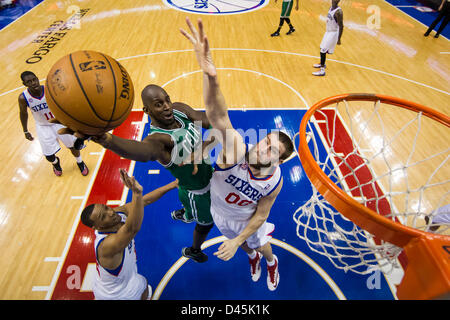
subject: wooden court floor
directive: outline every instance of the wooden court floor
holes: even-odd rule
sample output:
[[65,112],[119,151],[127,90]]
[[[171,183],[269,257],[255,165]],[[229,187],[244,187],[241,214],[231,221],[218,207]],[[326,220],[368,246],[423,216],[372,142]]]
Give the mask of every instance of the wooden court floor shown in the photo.
[[[91,172],[90,176],[82,177],[70,152],[63,148],[59,153],[64,173],[62,177],[56,177],[42,154],[37,140],[30,142],[25,139],[20,125],[17,98],[24,89],[19,76],[22,71],[32,70],[42,81],[55,61],[68,53],[83,49],[100,51],[120,60],[132,77],[136,94],[134,109],[141,109],[140,92],[149,82],[165,86],[173,101],[182,101],[196,108],[203,108],[201,75],[189,44],[177,30],[185,25],[184,18],[203,19],[228,105],[233,108],[306,108],[323,98],[341,93],[358,92],[380,93],[418,102],[450,116],[450,42],[444,38],[422,37],[427,27],[382,0],[341,0],[345,27],[341,45],[327,59],[327,77],[314,77],[312,65],[319,60],[319,45],[325,29],[325,19],[330,0],[301,0],[299,11],[292,10],[291,20],[297,31],[286,37],[287,26],[283,27],[280,38],[269,37],[278,25],[281,3],[272,1],[258,10],[229,15],[202,15],[176,10],[157,0],[115,1],[70,1],[46,0],[0,32],[0,69],[3,75],[0,81],[0,105],[6,117],[0,129],[2,145],[0,203],[0,247],[2,251],[0,285],[0,299],[44,299],[46,292],[32,288],[49,286],[70,235],[84,196],[88,193],[98,164],[101,147],[91,142],[81,153]],[[367,9],[372,4],[379,8],[379,29],[371,29]],[[448,145],[449,131],[442,128],[426,143]],[[35,137],[33,118],[29,115],[29,129]]]

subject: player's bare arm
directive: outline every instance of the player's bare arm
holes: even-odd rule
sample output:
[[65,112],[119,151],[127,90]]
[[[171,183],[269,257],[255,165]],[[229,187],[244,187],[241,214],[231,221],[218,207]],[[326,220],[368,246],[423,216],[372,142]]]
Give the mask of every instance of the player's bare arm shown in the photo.
[[27,128],[28,122],[28,114],[27,103],[23,94],[20,94],[18,99],[19,107],[20,112],[19,110],[20,119],[23,131],[26,139],[31,141],[34,140],[34,139],[30,132],[28,132],[28,126]]
[[337,44],[340,45],[341,43],[341,35],[342,37],[344,27],[343,22],[343,14],[342,10],[338,10],[337,12],[336,10],[335,17],[337,22],[339,26],[339,33],[338,40]]
[[250,236],[256,232],[267,219],[270,213],[270,211],[276,199],[282,188],[283,180],[281,180],[277,188],[269,195],[260,199],[258,202],[257,208],[245,229],[236,237],[230,240],[226,240],[219,246],[218,251],[214,253],[217,257],[225,261],[231,259],[235,254],[240,245],[242,245]]
[[217,71],[212,59],[211,53],[208,40],[204,33],[202,21],[198,20],[198,32],[187,17],[186,19],[187,24],[191,32],[191,34],[180,28],[180,32],[192,43],[197,61],[203,72],[204,85],[203,89],[206,108],[206,114],[213,128],[220,131],[223,139],[223,148],[221,152],[224,160],[222,163],[218,162],[219,167],[227,167],[235,163],[244,156],[246,148],[241,136],[233,127],[229,118],[225,99],[220,89],[217,75]]
[[139,141],[126,139],[107,133],[100,137],[96,137],[93,141],[98,143],[105,148],[110,150],[124,158],[141,162],[154,161],[158,160],[164,163],[170,162],[170,152],[167,151],[168,146],[171,142],[173,148],[173,141],[167,141],[160,135],[154,135],[146,137],[143,141]]
[[100,244],[98,249],[99,261],[104,268],[116,268],[122,259],[123,251],[126,248],[136,235],[140,228],[142,223],[144,211],[144,204],[142,192],[143,190],[142,186],[136,180],[134,177],[130,177],[124,169],[120,169],[120,177],[125,186],[129,188],[132,192],[132,200],[130,204],[129,213],[125,224],[115,233],[110,235]]
[[[143,203],[144,207],[155,202],[160,199],[163,195],[172,190],[177,188],[178,186],[178,180],[175,180],[170,183],[156,189],[148,193],[143,196]],[[112,209],[114,210],[114,211],[123,213],[127,216],[129,215],[131,208],[132,210],[132,206],[131,202],[126,204]]]
[[206,112],[193,109],[193,108],[186,104],[181,102],[174,102],[173,104],[173,108],[182,112],[187,115],[187,116],[192,122],[201,121],[202,125],[203,128],[206,129],[210,128],[210,123],[206,114]]

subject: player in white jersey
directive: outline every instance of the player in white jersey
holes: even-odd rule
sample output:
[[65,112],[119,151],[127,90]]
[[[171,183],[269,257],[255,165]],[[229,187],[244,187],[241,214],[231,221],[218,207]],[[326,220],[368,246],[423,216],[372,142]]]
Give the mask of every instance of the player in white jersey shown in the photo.
[[432,215],[432,218],[430,219],[429,215],[424,217],[430,231],[434,232],[436,231],[441,227],[445,227],[448,229],[450,226],[450,204],[446,205],[438,208],[435,213],[436,214]]
[[23,83],[27,89],[20,94],[18,100],[20,112],[20,119],[26,139],[31,141],[34,139],[32,135],[28,130],[28,110],[30,110],[35,120],[36,133],[43,153],[46,159],[52,163],[55,175],[62,176],[62,170],[59,158],[55,155],[60,149],[59,139],[68,148],[76,159],[76,161],[82,175],[86,176],[89,172],[88,168],[82,159],[80,152],[75,146],[77,141],[81,143],[75,136],[67,134],[58,134],[58,130],[65,127],[60,124],[50,123],[49,121],[54,117],[47,105],[45,94],[45,88],[39,84],[39,80],[33,72],[26,71],[21,74],[21,78]]
[[326,54],[333,54],[336,44],[341,45],[341,38],[343,31],[343,14],[342,10],[338,5],[340,0],[332,0],[332,4],[327,15],[326,26],[326,31],[321,42],[320,47],[320,63],[312,65],[316,68],[320,68],[320,70],[316,72],[313,72],[313,75],[318,76],[324,76],[325,72],[326,64],[325,65],[326,58]]
[[132,191],[132,201],[124,205],[114,208],[109,207],[103,204],[91,204],[84,209],[81,215],[81,220],[83,224],[95,230],[95,247],[97,270],[93,285],[93,292],[96,300],[145,300],[150,299],[152,293],[151,288],[148,284],[146,278],[138,273],[134,239],[142,224],[145,206],[156,201],[169,191],[178,187],[176,180],[143,196],[142,194],[143,188],[134,177],[129,177],[124,169],[120,169],[120,175],[124,185]]
[[226,103],[219,87],[216,68],[213,63],[207,39],[204,34],[202,23],[199,19],[198,32],[193,26],[189,19],[186,20],[192,35],[181,29],[182,34],[193,44],[198,63],[203,71],[204,85],[204,96],[207,116],[213,128],[211,133],[218,142],[222,141],[222,149],[216,163],[216,169],[211,180],[211,212],[216,226],[228,239],[223,242],[214,254],[219,258],[226,261],[232,258],[240,246],[249,256],[251,276],[253,281],[259,280],[261,273],[260,261],[262,256],[267,260],[267,285],[270,290],[275,290],[279,283],[278,260],[273,253],[269,242],[274,226],[266,221],[268,217],[272,206],[282,187],[283,181],[279,165],[290,156],[293,151],[293,145],[291,139],[284,133],[277,131],[269,134],[252,147],[248,148],[239,132],[234,129],[229,118]]

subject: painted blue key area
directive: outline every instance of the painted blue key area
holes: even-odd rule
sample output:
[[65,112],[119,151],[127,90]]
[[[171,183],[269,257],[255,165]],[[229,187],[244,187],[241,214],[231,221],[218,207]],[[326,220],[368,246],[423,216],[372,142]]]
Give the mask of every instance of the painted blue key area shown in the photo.
[[[294,254],[276,245],[271,245],[279,260],[280,284],[274,292],[268,290],[266,282],[267,272],[265,260],[263,258],[261,279],[256,283],[252,282],[250,275],[250,267],[246,253],[239,248],[233,259],[226,262],[217,258],[213,255],[220,243],[203,250],[210,257],[206,263],[196,263],[189,260],[178,269],[168,283],[161,295],[160,300],[207,300],[211,299],[224,300],[258,300],[337,299],[337,296],[321,275],[309,264]],[[283,188],[272,209],[268,221],[276,224],[273,237],[296,248],[311,259],[331,277],[347,299],[394,299],[386,279],[381,275],[380,289],[369,290],[367,286],[368,275],[363,276],[350,272],[346,273],[334,267],[327,258],[310,250],[305,242],[296,236],[296,225],[292,217],[295,210],[311,196],[311,185],[302,168],[299,159],[296,157],[282,165],[284,183]],[[154,290],[166,273],[181,256],[181,248],[192,245],[192,237],[195,223],[187,224],[172,220],[170,212],[182,207],[175,189],[156,202],[146,207],[144,220],[141,229],[136,238],[138,262],[138,271],[146,277]],[[272,130],[281,127],[292,135],[296,133],[305,110],[254,110],[252,111],[229,111],[233,126],[245,130],[251,128]],[[137,162],[133,174],[143,186],[146,193],[173,180],[169,172],[156,162],[141,163]],[[215,226],[208,236],[207,240],[221,236],[218,230]],[[160,174],[148,174],[148,170],[160,169]],[[147,136],[150,124],[146,124],[143,137]],[[130,193],[127,201],[131,201]]]
[[[423,34],[431,24],[438,16],[438,11],[430,12],[422,12],[413,7],[423,7],[424,4],[414,0],[384,0],[386,1],[400,10],[404,12],[415,19],[424,24]],[[450,23],[442,32],[440,36],[444,36],[445,38],[450,39]],[[433,31],[437,31],[442,21],[437,24]],[[429,37],[433,38],[436,32],[432,32]]]
[[0,11],[0,30],[16,20],[17,19],[43,1],[44,0],[18,0],[14,6],[9,8],[5,8]]

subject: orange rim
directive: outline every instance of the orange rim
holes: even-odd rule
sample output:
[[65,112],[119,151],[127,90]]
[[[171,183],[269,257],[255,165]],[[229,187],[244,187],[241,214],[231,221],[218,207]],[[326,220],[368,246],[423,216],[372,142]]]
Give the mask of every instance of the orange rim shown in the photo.
[[449,241],[450,237],[448,236],[433,234],[412,228],[393,221],[364,206],[349,196],[328,177],[322,170],[317,163],[309,149],[306,137],[306,131],[307,125],[310,119],[316,111],[327,106],[344,100],[349,101],[378,101],[404,108],[417,112],[421,112],[427,117],[439,122],[445,126],[450,127],[450,117],[422,105],[398,98],[376,94],[355,93],[357,94],[342,94],[323,99],[315,104],[307,111],[300,124],[298,153],[303,167],[311,182],[327,201],[339,212],[359,226],[377,237],[400,247],[405,247],[412,239],[423,237],[438,239],[445,241]]

